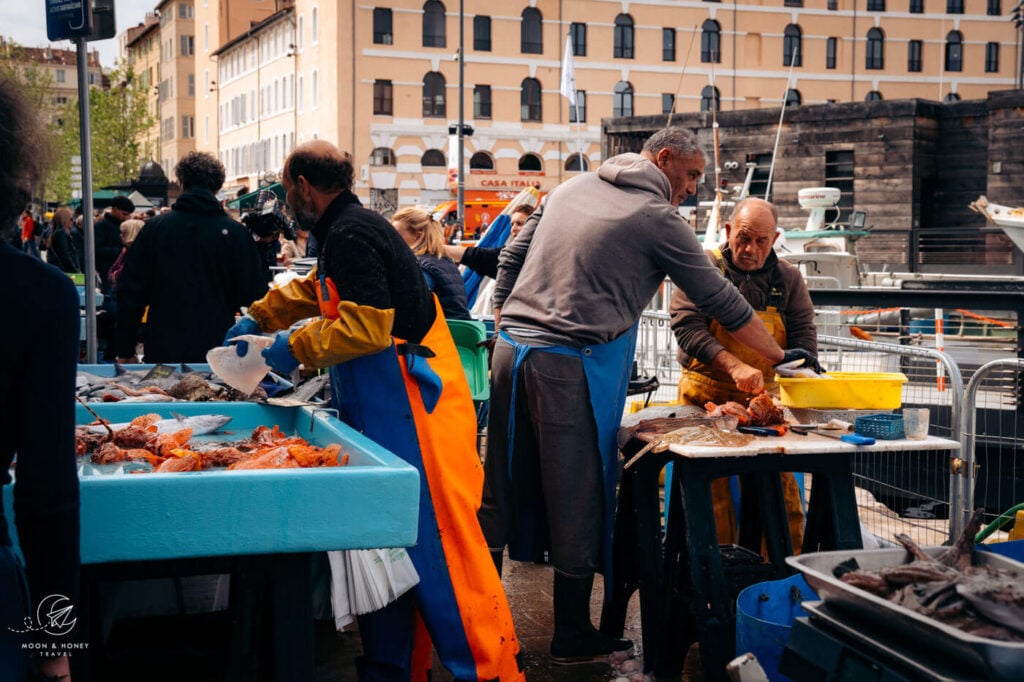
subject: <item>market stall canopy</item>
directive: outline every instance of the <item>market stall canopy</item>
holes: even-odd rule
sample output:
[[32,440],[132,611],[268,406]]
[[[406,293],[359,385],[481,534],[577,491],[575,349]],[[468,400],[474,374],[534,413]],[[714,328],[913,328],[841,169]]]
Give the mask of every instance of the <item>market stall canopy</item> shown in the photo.
[[263,191],[272,191],[282,202],[285,201],[285,191],[281,182],[276,182],[271,184],[264,186],[254,191],[227,202],[227,208],[240,211],[245,211],[255,207],[259,193]]

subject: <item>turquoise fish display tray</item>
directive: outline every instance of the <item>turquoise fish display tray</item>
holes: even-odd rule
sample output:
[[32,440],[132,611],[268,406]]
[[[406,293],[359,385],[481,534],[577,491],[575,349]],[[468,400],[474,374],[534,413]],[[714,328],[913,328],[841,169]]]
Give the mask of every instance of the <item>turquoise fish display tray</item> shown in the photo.
[[[92,404],[99,415],[113,423],[126,422],[142,414],[157,413],[164,417],[216,414],[232,417],[220,431],[200,438],[234,440],[248,437],[257,426],[278,427],[287,434],[301,436],[318,447],[337,442],[350,460],[345,467],[134,474],[119,465],[80,464],[81,530],[82,563],[93,564],[111,562],[367,548],[412,546],[416,542],[420,480],[417,470],[322,409],[303,407],[279,407],[250,403],[183,403],[151,404]],[[11,485],[3,490],[5,517],[13,519]],[[95,418],[79,404],[76,423],[87,424]]]

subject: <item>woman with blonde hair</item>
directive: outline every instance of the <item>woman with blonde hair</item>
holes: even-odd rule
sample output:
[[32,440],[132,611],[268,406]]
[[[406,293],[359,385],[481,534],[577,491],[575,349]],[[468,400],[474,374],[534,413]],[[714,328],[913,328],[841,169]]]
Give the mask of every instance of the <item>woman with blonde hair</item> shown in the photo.
[[429,287],[437,296],[446,319],[451,320],[470,320],[466,291],[461,275],[455,263],[445,255],[445,240],[442,225],[425,210],[417,207],[408,207],[400,210],[393,215],[391,220],[392,224],[417,256],[421,271]]
[[124,265],[124,261],[128,250],[145,224],[142,220],[136,219],[124,220],[120,225],[120,236],[123,246],[122,250],[108,272],[108,280],[112,289],[116,286],[116,281]]
[[46,259],[48,263],[67,273],[78,273],[83,272],[81,257],[72,234],[72,226],[73,218],[71,208],[61,206],[54,212]]

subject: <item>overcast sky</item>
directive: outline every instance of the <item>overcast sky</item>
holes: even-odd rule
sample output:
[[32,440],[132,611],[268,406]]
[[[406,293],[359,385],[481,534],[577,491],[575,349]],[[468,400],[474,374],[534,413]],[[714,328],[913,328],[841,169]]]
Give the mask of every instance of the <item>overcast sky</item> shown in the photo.
[[[26,47],[41,47],[49,44],[46,32],[46,0],[0,0],[0,32],[4,37],[9,38]],[[142,22],[146,12],[151,11],[157,6],[159,0],[115,0],[115,15],[118,35],[128,28]],[[116,37],[111,39],[92,42],[88,44],[89,49],[99,49],[101,64],[106,68],[112,67],[118,57],[118,41]],[[55,43],[54,47],[74,50],[74,45],[66,41],[61,43]]]

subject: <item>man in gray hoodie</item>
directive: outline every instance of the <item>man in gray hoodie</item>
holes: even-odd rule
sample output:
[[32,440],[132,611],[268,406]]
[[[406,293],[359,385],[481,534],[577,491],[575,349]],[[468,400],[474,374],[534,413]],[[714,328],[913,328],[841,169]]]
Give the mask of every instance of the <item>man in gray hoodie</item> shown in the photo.
[[[483,502],[478,516],[497,564],[506,545],[513,560],[537,560],[547,550],[554,568],[554,632],[550,653],[556,663],[578,663],[632,649],[632,642],[600,634],[590,622],[589,604],[595,570],[609,576],[617,465],[615,437],[622,414],[639,317],[667,276],[739,341],[775,364],[797,358],[779,347],[739,292],[712,266],[688,223],[678,214],[677,205],[695,192],[705,167],[705,156],[692,132],[672,127],[652,135],[640,154],[628,153],[608,159],[596,172],[581,174],[553,190],[516,239],[502,251],[494,299],[500,334],[494,353]],[[759,393],[763,386],[749,385],[746,390]]]

